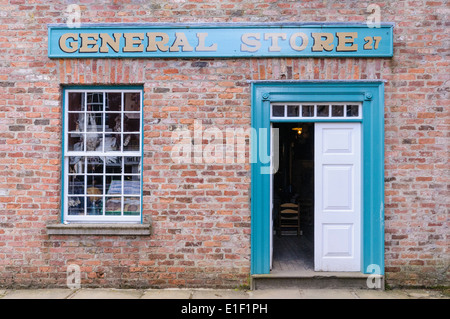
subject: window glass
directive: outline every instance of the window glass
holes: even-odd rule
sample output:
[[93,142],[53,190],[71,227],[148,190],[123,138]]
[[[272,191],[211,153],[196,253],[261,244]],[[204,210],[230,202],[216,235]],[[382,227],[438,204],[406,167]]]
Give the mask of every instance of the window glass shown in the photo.
[[114,218],[121,217],[124,221],[134,220],[138,221],[141,213],[140,201],[141,191],[141,126],[142,122],[141,113],[141,92],[136,92],[99,90],[95,91],[75,92],[69,91],[65,109],[66,127],[65,170],[65,214],[68,220],[93,221],[108,221]]

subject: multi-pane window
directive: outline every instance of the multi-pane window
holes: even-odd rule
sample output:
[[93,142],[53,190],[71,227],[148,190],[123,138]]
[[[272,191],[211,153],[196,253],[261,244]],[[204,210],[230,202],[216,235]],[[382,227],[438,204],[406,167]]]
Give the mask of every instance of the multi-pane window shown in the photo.
[[338,119],[343,118],[362,119],[361,103],[347,103],[337,102],[335,103],[275,103],[271,105],[271,119],[282,118],[300,119],[319,118],[329,118]]
[[64,119],[64,221],[95,222],[139,222],[141,218],[142,126],[142,90],[78,90],[66,89],[65,94]]

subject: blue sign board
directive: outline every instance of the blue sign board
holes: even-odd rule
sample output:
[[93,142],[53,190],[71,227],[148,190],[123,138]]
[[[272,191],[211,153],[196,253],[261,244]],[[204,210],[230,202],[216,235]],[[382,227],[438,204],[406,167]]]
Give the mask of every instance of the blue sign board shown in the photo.
[[393,24],[382,24],[378,27],[370,27],[365,24],[342,24],[307,23],[303,24],[275,24],[257,25],[249,24],[187,25],[165,24],[90,24],[82,25],[78,28],[71,28],[64,24],[48,25],[48,57],[53,58],[185,58],[216,57],[234,58],[241,57],[391,57],[393,53]]

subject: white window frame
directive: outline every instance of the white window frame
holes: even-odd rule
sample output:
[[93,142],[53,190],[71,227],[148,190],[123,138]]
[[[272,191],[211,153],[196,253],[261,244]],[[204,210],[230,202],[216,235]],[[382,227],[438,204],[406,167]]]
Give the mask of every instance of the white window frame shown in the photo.
[[[270,119],[293,119],[291,120],[299,119],[306,120],[313,119],[317,120],[318,119],[347,120],[351,119],[358,120],[362,119],[362,103],[358,102],[327,102],[325,103],[321,102],[319,103],[315,102],[307,103],[309,102],[296,103],[282,102],[284,103],[277,102],[271,103],[270,114]],[[332,116],[332,105],[343,105],[343,116]],[[347,105],[358,106],[358,116],[347,116]],[[299,116],[288,116],[288,106],[299,106]],[[313,106],[313,116],[302,116],[302,106]],[[317,114],[317,110],[318,106],[328,106],[328,116],[321,116]],[[274,106],[284,106],[284,116],[277,116],[273,115]]]
[[[68,88],[64,90],[63,121],[63,176],[62,221],[65,223],[142,223],[142,203],[143,186],[142,182],[143,162],[143,89],[127,89],[126,87],[119,89],[108,89],[92,87],[88,89],[72,89]],[[105,93],[121,93],[121,111],[112,111],[115,113],[127,114],[132,113],[139,113],[140,124],[139,130],[131,133],[139,136],[139,151],[123,151],[123,146],[121,142],[121,151],[104,152],[104,139],[102,139],[102,152],[94,151],[87,151],[85,146],[83,151],[68,151],[69,134],[74,132],[69,132],[69,113],[81,113],[75,111],[69,112],[69,93],[85,93],[85,104],[87,97],[87,93],[103,93],[103,110],[95,113],[101,113],[103,126],[105,128]],[[77,175],[84,175],[85,189],[85,193],[79,197],[85,197],[84,204],[84,215],[69,215],[68,202],[69,197],[77,197],[69,194],[69,175],[74,175],[69,172],[69,157],[80,156],[84,157],[97,156],[128,157],[140,157],[139,173],[125,173],[123,169],[125,164],[122,159],[122,173],[106,173],[105,170],[101,173],[88,175],[103,175],[103,193],[98,196],[102,196],[102,215],[87,215],[87,199],[86,186],[88,173],[86,169],[88,161],[82,174]],[[108,196],[105,181],[106,175],[117,176],[121,176],[121,195],[108,195],[111,197],[121,197],[121,216],[105,215],[105,198]],[[124,111],[124,93],[140,93],[139,101],[140,105],[139,111]],[[132,176],[134,175],[139,176],[139,184],[140,190],[139,194],[124,194],[124,176]],[[124,203],[124,197],[130,197],[139,198],[139,214],[127,216],[123,215]],[[123,116],[121,116],[122,120],[120,133],[123,137],[124,133]],[[87,114],[87,109],[83,112]],[[110,133],[103,131],[101,133]]]

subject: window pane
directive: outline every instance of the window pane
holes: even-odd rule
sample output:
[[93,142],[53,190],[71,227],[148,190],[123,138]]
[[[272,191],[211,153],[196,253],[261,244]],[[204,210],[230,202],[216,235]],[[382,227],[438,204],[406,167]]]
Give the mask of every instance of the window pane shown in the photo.
[[103,113],[93,112],[92,112],[87,113],[86,131],[89,132],[102,132],[103,130]]
[[120,151],[121,134],[105,134],[105,138],[104,152],[107,152]]
[[284,105],[273,105],[272,108],[272,116],[275,117],[284,117]]
[[68,131],[71,132],[81,132],[85,131],[85,114],[83,113],[69,113],[68,120]]
[[106,113],[105,116],[105,123],[106,127],[105,128],[105,132],[116,132],[120,133],[122,131],[121,126],[121,113]]
[[84,215],[84,197],[74,197],[70,196],[69,198],[68,196],[67,206],[68,204],[68,214],[71,215]]
[[124,173],[133,174],[139,174],[140,172],[140,157],[124,157]]
[[139,132],[140,130],[140,117],[138,113],[125,113],[124,116],[124,132]]
[[343,117],[344,115],[344,106],[342,105],[332,105],[332,116],[335,117]]
[[123,207],[124,215],[139,215],[140,213],[140,201],[139,197],[125,197],[124,200],[124,205]]
[[88,133],[84,136],[86,136],[86,151],[95,151],[102,152],[101,135],[102,134],[96,133]]
[[85,110],[84,103],[85,105],[85,100],[84,93],[70,92],[72,93],[68,93],[68,110],[71,111],[83,111]]
[[121,93],[106,93],[106,104],[105,111],[121,111]]
[[89,215],[102,217],[102,215],[119,216],[124,215],[124,208],[128,209],[125,214],[131,216],[140,215],[141,175],[141,158],[140,153],[124,156],[123,152],[140,152],[142,139],[141,93],[97,91],[98,92],[68,92],[66,105],[65,150],[72,152],[79,152],[84,155],[90,152],[89,156],[68,156],[70,153],[64,154],[68,168],[65,177],[66,192],[65,205],[68,215],[90,216]]
[[93,157],[86,157],[87,161],[87,173],[92,174],[103,174],[103,158],[97,157],[99,156],[95,156]]
[[140,149],[140,138],[139,134],[124,134],[123,137],[123,151],[139,151]]
[[122,203],[121,198],[119,197],[105,197],[105,215],[121,215]]
[[287,116],[290,117],[298,117],[299,115],[299,106],[297,105],[288,105],[287,108]]
[[103,175],[87,175],[87,194],[92,195],[102,195],[103,193]]
[[105,157],[106,173],[117,174],[121,174],[122,172],[122,157],[118,156],[114,157]]
[[314,105],[302,105],[302,117],[313,117],[314,115]]
[[139,195],[140,193],[140,187],[141,185],[140,180],[140,176],[138,175],[134,175],[136,176],[124,176],[124,194],[129,195]]
[[68,134],[68,142],[67,140],[68,146],[68,151],[75,151],[80,152],[84,151],[84,141],[83,143],[84,135],[86,134],[74,133],[70,133],[72,134]]
[[347,117],[358,117],[359,115],[359,105],[347,105]]
[[87,196],[86,198],[87,206],[87,210],[86,208],[87,215],[102,215],[103,208],[103,204],[102,197],[100,196]]
[[71,156],[73,157],[69,157],[69,173],[74,174],[74,173],[79,174],[83,174],[85,170],[85,158],[80,156]]
[[92,93],[87,93],[87,108],[86,108],[88,112],[99,112],[103,111],[103,92],[96,92]]
[[121,176],[113,176],[107,175],[106,178],[106,194],[109,195],[118,195],[122,194],[122,185]]
[[140,93],[124,93],[124,111],[140,111]]
[[85,182],[84,175],[70,175],[69,177],[68,190],[67,190],[69,195],[80,194],[84,195],[85,193]]
[[329,105],[317,105],[317,116],[324,117],[328,117],[329,115]]

